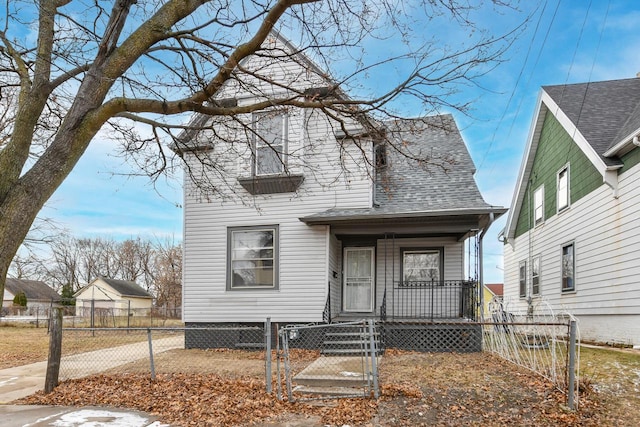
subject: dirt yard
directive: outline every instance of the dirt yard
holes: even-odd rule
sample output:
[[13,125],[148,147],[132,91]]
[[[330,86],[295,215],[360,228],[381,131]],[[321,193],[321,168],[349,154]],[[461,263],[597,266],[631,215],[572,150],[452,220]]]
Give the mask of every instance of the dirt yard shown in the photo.
[[[380,367],[380,380],[382,395],[380,399],[349,399],[291,403],[279,401],[264,391],[264,362],[262,354],[242,351],[177,350],[157,356],[158,375],[155,381],[151,381],[146,360],[97,376],[63,383],[50,395],[37,394],[25,399],[20,403],[68,405],[101,405],[133,408],[159,415],[162,420],[177,426],[252,426],[261,427],[344,426],[439,426],[480,425],[484,426],[515,425],[571,426],[636,426],[640,417],[640,350],[620,351],[584,348],[581,352],[581,375],[582,385],[579,411],[570,411],[565,405],[565,396],[536,375],[486,353],[462,354],[439,354],[386,351]],[[0,364],[12,363],[4,360],[7,355],[16,363],[25,363],[25,359],[3,351],[0,355]],[[8,337],[0,327],[0,341],[6,346]]]

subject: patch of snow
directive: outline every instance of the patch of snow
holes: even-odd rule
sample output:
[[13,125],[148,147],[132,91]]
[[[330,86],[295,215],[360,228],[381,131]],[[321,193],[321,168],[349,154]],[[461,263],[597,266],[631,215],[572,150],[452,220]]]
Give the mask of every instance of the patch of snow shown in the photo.
[[[101,410],[91,409],[81,409],[61,415],[52,425],[56,427],[146,427],[150,425],[150,420],[146,417],[140,415],[127,412],[113,411],[106,409]],[[160,427],[162,424],[153,423],[154,427]]]

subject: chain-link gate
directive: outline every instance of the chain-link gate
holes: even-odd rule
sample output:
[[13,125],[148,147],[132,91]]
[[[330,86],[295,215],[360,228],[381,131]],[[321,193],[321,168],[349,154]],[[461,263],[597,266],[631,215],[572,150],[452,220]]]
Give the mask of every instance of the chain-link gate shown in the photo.
[[379,397],[378,366],[380,359],[380,338],[373,320],[317,325],[290,325],[280,329],[277,352],[277,396],[282,401],[285,387],[288,401],[347,397]]

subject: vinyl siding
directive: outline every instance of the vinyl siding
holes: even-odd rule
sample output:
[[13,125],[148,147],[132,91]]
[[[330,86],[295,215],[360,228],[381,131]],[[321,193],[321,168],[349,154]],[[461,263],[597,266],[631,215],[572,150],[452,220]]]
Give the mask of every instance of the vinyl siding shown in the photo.
[[[305,178],[297,193],[287,193],[250,196],[237,182],[237,177],[250,167],[250,156],[237,156],[243,143],[227,144],[210,136],[214,147],[211,151],[188,154],[186,158],[189,173],[185,174],[185,193],[183,319],[188,322],[263,322],[267,316],[276,322],[297,321],[313,322],[322,320],[331,272],[338,260],[329,258],[328,249],[336,250],[336,243],[328,242],[329,236],[326,226],[306,226],[298,218],[334,207],[341,208],[369,207],[371,203],[371,183],[366,172],[366,162],[362,160],[362,150],[352,141],[341,145],[336,141],[329,121],[320,113],[309,113],[306,120],[290,120],[290,128],[306,124],[305,129],[291,129],[290,135],[299,135],[299,146],[304,147],[304,164],[300,163],[299,170]],[[279,288],[275,290],[226,290],[227,248],[227,227],[267,225],[279,225]],[[216,195],[195,186],[193,180],[216,188]],[[203,169],[200,161],[205,157],[206,164],[214,164],[219,170]],[[370,142],[364,144],[365,150],[373,150]]]
[[375,295],[376,313],[378,314],[384,296],[385,288],[387,289],[387,296],[389,302],[394,282],[400,281],[401,263],[401,248],[444,248],[444,280],[448,281],[459,280],[463,280],[464,268],[464,244],[452,238],[397,238],[395,239],[378,240],[377,244],[376,263],[376,297]]
[[529,230],[533,223],[533,213],[531,204],[533,203],[533,192],[542,185],[544,185],[544,216],[546,221],[557,214],[557,173],[568,163],[570,170],[569,178],[570,204],[577,202],[602,184],[603,180],[601,175],[553,115],[547,111],[534,159],[534,163],[517,222],[515,236],[520,236]]
[[[511,308],[516,311],[527,309],[525,301],[518,298],[518,265],[520,261],[539,254],[542,258],[540,282],[541,296],[555,310],[566,310],[579,317],[597,316],[624,316],[625,322],[640,322],[640,286],[637,281],[640,276],[640,187],[640,166],[636,165],[619,175],[619,198],[614,198],[610,187],[602,185],[577,201],[566,211],[549,219],[542,225],[521,235],[511,244],[505,245],[505,299],[510,301]],[[571,241],[575,242],[575,292],[564,294],[560,291],[561,285],[560,265],[562,244]],[[583,330],[583,339],[592,339],[602,341],[603,336],[628,341],[630,334],[628,329],[609,329],[605,320],[599,324],[590,317],[586,336]],[[640,344],[640,334],[632,334],[634,343]]]

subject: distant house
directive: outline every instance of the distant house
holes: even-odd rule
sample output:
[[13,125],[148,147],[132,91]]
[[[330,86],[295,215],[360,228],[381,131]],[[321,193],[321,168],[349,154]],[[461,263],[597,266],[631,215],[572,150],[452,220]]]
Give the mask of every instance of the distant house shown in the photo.
[[74,294],[76,301],[76,316],[89,316],[93,309],[109,310],[116,315],[141,315],[145,316],[149,314],[152,307],[152,295],[150,294],[137,284],[132,281],[119,280],[99,277],[83,288]]
[[27,308],[20,314],[34,315],[38,312],[43,313],[50,308],[52,304],[60,300],[60,295],[45,283],[41,281],[20,279],[7,278],[6,281],[3,299],[3,311],[9,311],[13,306],[14,297],[21,292],[25,294],[27,301]]
[[522,310],[539,306],[550,307],[554,312],[567,311],[578,317],[582,340],[640,345],[640,339],[640,120],[640,78],[542,87],[504,234],[505,279],[504,295],[512,310]]
[[484,312],[485,316],[491,312],[491,310],[497,308],[496,303],[502,302],[503,298],[503,283],[491,283],[489,284],[485,284],[483,288],[483,300]]

